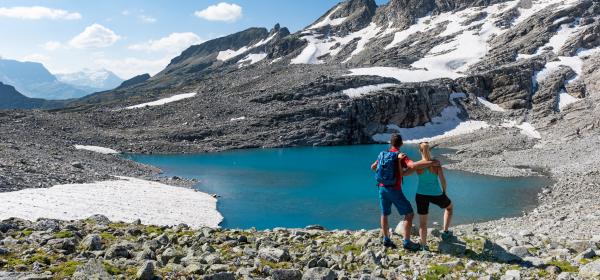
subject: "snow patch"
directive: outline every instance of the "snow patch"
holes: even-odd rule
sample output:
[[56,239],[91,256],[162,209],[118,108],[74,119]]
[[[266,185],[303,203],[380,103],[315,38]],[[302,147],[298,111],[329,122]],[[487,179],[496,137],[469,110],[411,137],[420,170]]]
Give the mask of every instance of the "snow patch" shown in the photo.
[[[464,98],[465,94],[455,93],[450,96],[451,106],[444,109],[438,117],[434,117],[432,121],[422,126],[411,128],[401,128],[396,125],[388,125],[388,129],[401,134],[406,143],[418,143],[424,141],[433,141],[449,137],[454,136],[472,133],[478,130],[489,127],[488,123],[484,121],[464,121],[459,118],[461,111],[456,104],[454,100],[457,98]],[[383,133],[381,134],[377,134],[372,137],[373,140],[379,142],[388,142],[392,133]]]
[[260,53],[256,54],[249,54],[244,58],[237,63],[243,64],[239,66],[242,67],[245,65],[251,65],[260,61],[264,60],[268,55],[267,53]]
[[166,98],[165,98],[151,102],[144,103],[127,107],[125,108],[128,109],[134,109],[148,107],[158,106],[178,101],[189,98],[193,97],[198,94],[196,93],[188,93],[184,94],[181,94]]
[[559,94],[559,110],[561,110],[561,111],[570,104],[574,103],[581,100],[570,95],[566,92],[565,91],[561,91]]
[[195,228],[204,227],[217,227],[223,218],[216,208],[216,199],[207,194],[185,188],[175,187],[155,182],[119,176],[119,180],[105,181],[87,184],[58,185],[47,189],[27,189],[14,192],[0,193],[0,203],[4,207],[0,214],[0,220],[15,217],[31,220],[46,218],[69,220],[83,219],[96,214],[103,214],[113,221],[132,222],[139,218],[144,224],[163,225],[174,225],[185,223]]
[[382,83],[384,84],[370,85],[356,88],[352,88],[348,89],[342,91],[342,95],[343,93],[351,98],[355,98],[360,97],[385,88],[392,87],[396,86],[396,84],[390,83]]
[[487,100],[481,97],[476,98],[478,99],[479,103],[480,103],[486,107],[493,111],[500,112],[505,112],[506,110],[498,105],[490,102]]
[[226,61],[233,58],[238,56],[252,49],[266,44],[272,40],[277,34],[277,32],[269,37],[260,41],[253,45],[249,46],[245,46],[237,50],[233,50],[229,49],[224,51],[220,51],[217,56],[217,60],[224,61]]
[[244,116],[236,118],[231,118],[230,121],[232,122],[244,120],[247,118]]
[[102,147],[96,146],[78,145],[74,145],[75,149],[80,150],[85,150],[98,153],[105,154],[118,154],[121,153],[113,149]]
[[404,69],[393,67],[370,67],[368,68],[360,68],[350,69],[351,74],[350,75],[354,76],[371,75],[383,77],[394,78],[402,82],[416,82],[427,81],[439,78],[451,78],[453,79],[458,78],[462,75],[447,72],[443,71],[430,71],[422,69]]
[[504,123],[500,125],[501,127],[510,128],[516,127],[517,128],[521,130],[521,132],[520,133],[526,136],[537,139],[542,139],[541,135],[535,128],[532,124],[528,122],[524,122],[518,125],[516,121],[505,121]]

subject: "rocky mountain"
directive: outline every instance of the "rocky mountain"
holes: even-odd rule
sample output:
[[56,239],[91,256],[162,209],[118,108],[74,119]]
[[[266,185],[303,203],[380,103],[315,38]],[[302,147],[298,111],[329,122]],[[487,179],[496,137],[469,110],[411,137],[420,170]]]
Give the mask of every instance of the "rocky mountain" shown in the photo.
[[0,109],[24,109],[47,108],[56,108],[64,106],[66,102],[62,101],[51,101],[42,99],[32,98],[27,97],[18,92],[13,86],[7,85],[0,82]]
[[0,59],[0,82],[14,86],[20,92],[24,95],[31,98],[41,98],[51,100],[79,98],[88,94],[88,92],[61,82],[44,67],[41,63],[29,62],[23,62],[12,60]]
[[[410,0],[393,0],[379,7],[373,0],[347,0],[336,5],[313,23],[293,34],[278,25],[271,29],[253,28],[190,47],[177,57],[161,72],[151,78],[143,77],[132,84],[78,100],[70,106],[85,106],[92,125],[113,126],[113,119],[120,119],[119,129],[152,128],[129,136],[131,143],[143,138],[156,144],[152,149],[182,151],[294,145],[329,145],[371,143],[387,133],[430,123],[439,135],[472,124],[499,126],[526,123],[531,130],[548,128],[560,119],[565,108],[599,91],[595,77],[600,47],[598,36],[600,4],[591,0],[503,1],[466,0],[456,1]],[[123,108],[191,92],[198,93],[185,100],[133,111]],[[130,150],[150,148],[129,146]],[[531,137],[539,137],[536,130]]]
[[124,81],[111,71],[104,69],[84,69],[78,72],[70,73],[55,74],[56,78],[61,82],[65,83],[90,93],[104,91],[113,89],[119,86]]

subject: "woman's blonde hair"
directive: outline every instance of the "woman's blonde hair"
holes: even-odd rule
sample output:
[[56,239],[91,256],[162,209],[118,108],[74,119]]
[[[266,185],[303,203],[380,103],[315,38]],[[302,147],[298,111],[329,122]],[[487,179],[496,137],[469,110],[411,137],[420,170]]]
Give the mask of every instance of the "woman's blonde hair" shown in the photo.
[[430,151],[430,147],[428,142],[423,142],[419,144],[419,149],[423,159],[429,161],[433,160],[432,159]]

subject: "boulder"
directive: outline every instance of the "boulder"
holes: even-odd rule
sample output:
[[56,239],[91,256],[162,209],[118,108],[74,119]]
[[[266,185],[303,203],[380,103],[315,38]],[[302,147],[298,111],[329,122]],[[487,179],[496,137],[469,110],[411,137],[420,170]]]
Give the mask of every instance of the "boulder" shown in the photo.
[[94,215],[93,215],[87,218],[87,220],[92,222],[98,225],[108,226],[111,222],[106,216],[98,214]]
[[130,258],[131,256],[128,246],[127,246],[123,244],[117,244],[110,246],[107,250],[104,257],[107,259],[126,258]]
[[505,275],[501,277],[501,280],[520,280],[521,278],[521,274],[519,270],[509,270],[507,271],[506,271]]
[[94,251],[101,250],[102,248],[102,242],[101,237],[97,234],[89,234],[84,238],[80,244],[83,250]]
[[258,254],[260,258],[268,261],[277,262],[281,262],[288,261],[290,260],[290,256],[287,250],[283,249],[276,248],[270,247],[266,247],[268,248],[261,248],[258,253]]
[[509,253],[519,257],[522,258],[523,258],[530,255],[529,251],[528,251],[527,247],[523,246],[514,246],[516,247],[512,247],[509,251]]
[[153,280],[155,277],[154,267],[154,262],[152,261],[147,261],[143,263],[143,264],[138,270],[136,274],[136,279],[141,280]]
[[314,267],[316,268],[311,268],[305,271],[301,279],[304,280],[334,280],[338,277],[337,276],[331,269],[320,267]]
[[50,231],[55,232],[60,230],[60,225],[58,220],[50,219],[38,219],[33,226],[34,230],[39,231]]
[[466,244],[465,244],[461,242],[449,240],[450,241],[443,241],[439,243],[439,249],[440,253],[444,254],[455,255],[455,256],[459,255],[463,255],[466,251]]
[[109,274],[104,267],[102,261],[98,260],[90,260],[85,264],[78,267],[73,275],[73,279],[78,280],[105,280],[114,279],[114,277]]
[[272,275],[273,280],[301,280],[302,278],[302,273],[300,270],[292,269],[277,269],[273,270],[271,275]]
[[600,278],[600,259],[595,261],[594,261],[587,264],[581,267],[579,271],[579,275],[585,279],[596,279]]

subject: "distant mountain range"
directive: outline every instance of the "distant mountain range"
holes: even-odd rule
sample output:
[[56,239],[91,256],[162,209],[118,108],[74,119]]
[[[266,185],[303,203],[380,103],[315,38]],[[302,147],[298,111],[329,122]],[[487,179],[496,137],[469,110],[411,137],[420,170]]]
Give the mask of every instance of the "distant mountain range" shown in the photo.
[[12,86],[4,84],[0,82],[0,109],[27,109],[46,108],[46,109],[62,107],[69,101],[66,100],[47,100],[36,98],[30,98],[25,96],[20,93]]
[[82,71],[71,73],[67,73],[55,74],[56,78],[61,82],[75,87],[90,93],[110,90],[118,87],[124,80],[119,77],[109,70],[103,69],[94,70],[92,69],[83,69]]
[[85,70],[75,73],[54,75],[47,70],[41,63],[31,62],[24,62],[13,60],[0,59],[0,82],[9,85],[14,86],[17,91],[27,97],[34,98],[40,98],[50,100],[62,100],[80,98],[95,92],[116,88],[123,80],[111,72],[104,70]]

